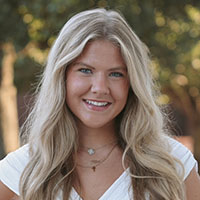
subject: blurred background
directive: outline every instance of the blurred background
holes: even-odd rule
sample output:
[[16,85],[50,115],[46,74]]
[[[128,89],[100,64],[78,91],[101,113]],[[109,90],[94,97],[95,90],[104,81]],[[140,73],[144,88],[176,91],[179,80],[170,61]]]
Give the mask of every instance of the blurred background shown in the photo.
[[172,123],[170,127],[176,138],[188,147],[194,154],[196,159],[200,162],[200,1],[198,0],[134,0],[45,0],[0,0],[0,158],[3,158],[7,153],[16,149],[19,145],[18,137],[19,129],[26,117],[31,104],[31,97],[37,84],[44,67],[47,55],[50,48],[64,23],[73,15],[83,10],[97,7],[101,7],[119,10],[124,16],[133,29],[145,44],[149,47],[153,62],[152,66],[155,79],[157,80],[161,87],[162,95],[158,98],[158,102],[164,106],[169,103],[169,108],[170,119]]

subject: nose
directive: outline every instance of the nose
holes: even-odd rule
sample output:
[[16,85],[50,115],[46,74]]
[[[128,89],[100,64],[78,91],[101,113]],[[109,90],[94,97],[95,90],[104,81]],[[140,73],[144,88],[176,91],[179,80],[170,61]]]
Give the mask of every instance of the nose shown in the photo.
[[103,74],[99,74],[93,78],[92,83],[91,90],[93,93],[100,94],[108,94],[110,93],[110,89],[108,83],[108,81],[105,75]]

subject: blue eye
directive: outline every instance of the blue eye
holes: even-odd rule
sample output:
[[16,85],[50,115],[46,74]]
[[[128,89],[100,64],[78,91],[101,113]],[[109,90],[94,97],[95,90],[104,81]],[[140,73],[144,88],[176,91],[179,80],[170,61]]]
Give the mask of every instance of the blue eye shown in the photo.
[[87,68],[82,68],[77,71],[79,71],[85,74],[92,74],[92,70]]
[[118,72],[113,72],[109,75],[112,77],[123,77],[124,75],[122,73]]

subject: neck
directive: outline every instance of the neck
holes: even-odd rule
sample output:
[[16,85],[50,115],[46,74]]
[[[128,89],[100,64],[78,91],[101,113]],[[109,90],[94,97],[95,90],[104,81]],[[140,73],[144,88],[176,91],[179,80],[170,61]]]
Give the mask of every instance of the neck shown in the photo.
[[81,146],[92,147],[94,147],[93,148],[102,146],[111,142],[113,142],[117,140],[117,137],[115,131],[114,124],[112,124],[99,128],[94,128],[86,127],[82,125],[79,125],[78,128],[80,130],[79,133],[79,143]]

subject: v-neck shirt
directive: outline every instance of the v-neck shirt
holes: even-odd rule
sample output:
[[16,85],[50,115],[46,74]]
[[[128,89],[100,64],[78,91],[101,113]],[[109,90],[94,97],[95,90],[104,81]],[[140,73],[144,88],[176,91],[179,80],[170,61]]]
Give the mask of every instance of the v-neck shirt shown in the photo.
[[[129,200],[133,199],[132,196],[131,183],[131,179],[129,175],[129,169],[127,168],[114,182],[103,194],[98,200],[103,200],[114,199],[116,200],[131,199]],[[79,195],[73,187],[72,189],[70,199],[71,200],[83,200]]]
[[[29,161],[29,148],[28,144],[23,146],[17,150],[13,152],[8,154],[4,159],[0,161],[0,178],[1,182],[7,186],[11,190],[19,196],[19,184],[21,175],[24,169]],[[131,178],[129,173],[129,169],[126,169],[114,182],[104,193],[98,200],[133,200],[133,194],[131,186]],[[167,137],[167,140],[172,149],[170,153],[182,162],[185,170],[184,179],[186,179],[190,172],[195,166],[196,172],[198,169],[197,162],[194,158],[192,153],[183,145],[175,140]],[[70,200],[83,200],[79,195],[73,187],[70,196]],[[62,200],[62,192],[60,193],[55,200]],[[177,167],[177,171],[179,172],[182,170],[178,164]],[[147,194],[146,199],[147,200],[149,199]]]

